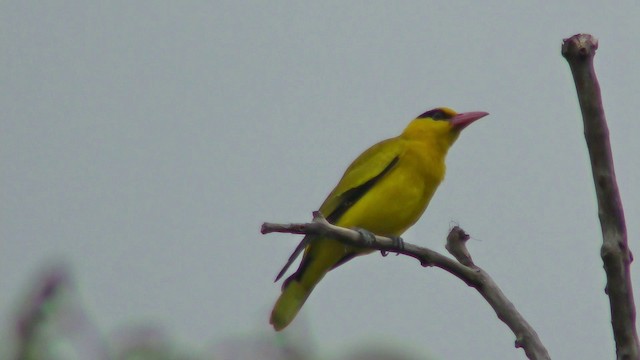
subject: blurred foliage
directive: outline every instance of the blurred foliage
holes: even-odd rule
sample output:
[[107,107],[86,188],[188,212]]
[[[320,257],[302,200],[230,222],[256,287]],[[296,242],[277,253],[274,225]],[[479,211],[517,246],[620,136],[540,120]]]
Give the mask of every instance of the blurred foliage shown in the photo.
[[[75,288],[71,273],[65,265],[46,266],[32,282],[17,307],[16,315],[8,336],[0,341],[0,359],[23,360],[179,360],[246,360],[250,359],[273,360],[320,360],[311,343],[307,329],[296,328],[289,331],[242,335],[228,338],[205,351],[195,351],[182,348],[158,326],[147,324],[127,327],[110,337],[103,334],[85,310],[80,294]],[[375,345],[358,348],[349,355],[341,358],[349,360],[410,360],[419,358]]]

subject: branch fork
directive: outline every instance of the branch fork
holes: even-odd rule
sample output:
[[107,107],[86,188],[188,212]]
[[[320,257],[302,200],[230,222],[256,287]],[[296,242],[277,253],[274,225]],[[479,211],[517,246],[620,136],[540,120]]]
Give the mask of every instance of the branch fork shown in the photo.
[[318,212],[314,212],[312,223],[294,223],[290,224],[262,223],[261,234],[266,234],[274,232],[326,236],[352,246],[378,250],[383,253],[392,252],[417,259],[423,267],[436,267],[447,271],[478,291],[495,311],[498,318],[510,328],[516,337],[515,348],[522,348],[529,359],[550,359],[549,354],[534,330],[504,294],[490,276],[481,268],[474,263],[466,246],[469,236],[460,226],[454,226],[447,237],[446,248],[455,260],[430,249],[406,243],[399,246],[397,240],[388,237],[376,235],[371,239],[366,239],[356,230],[341,227],[331,224]]

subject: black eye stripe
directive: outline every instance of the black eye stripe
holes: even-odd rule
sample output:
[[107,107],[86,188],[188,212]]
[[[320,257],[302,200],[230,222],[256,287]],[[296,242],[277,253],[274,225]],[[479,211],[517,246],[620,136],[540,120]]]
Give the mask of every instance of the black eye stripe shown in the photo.
[[445,120],[451,118],[445,112],[440,109],[439,110],[438,108],[427,111],[419,116],[417,117],[420,118],[431,118],[434,120]]

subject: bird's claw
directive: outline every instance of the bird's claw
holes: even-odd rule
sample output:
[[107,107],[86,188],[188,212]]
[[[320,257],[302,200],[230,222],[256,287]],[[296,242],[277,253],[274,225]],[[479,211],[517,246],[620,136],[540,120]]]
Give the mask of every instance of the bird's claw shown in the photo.
[[393,246],[399,250],[404,250],[405,246],[404,244],[404,240],[399,236],[391,236],[390,238],[392,241]]
[[[376,236],[371,232],[365,229],[361,228],[354,228],[360,235],[366,245],[370,246],[374,244],[376,240]],[[389,236],[392,242],[393,247],[398,250],[404,250],[404,240],[399,236]],[[389,251],[385,250],[380,250],[382,256],[385,257],[388,255]]]
[[365,244],[369,246],[375,243],[376,237],[375,239],[375,234],[365,229],[361,228],[355,228],[355,232],[356,230],[361,236],[361,237],[365,243]]
[[[404,240],[399,236],[390,236],[389,238],[391,239],[393,247],[398,250],[397,252],[396,250],[396,256],[400,254],[398,251],[404,250]],[[381,250],[381,254],[384,258],[388,255],[389,251],[383,250]]]

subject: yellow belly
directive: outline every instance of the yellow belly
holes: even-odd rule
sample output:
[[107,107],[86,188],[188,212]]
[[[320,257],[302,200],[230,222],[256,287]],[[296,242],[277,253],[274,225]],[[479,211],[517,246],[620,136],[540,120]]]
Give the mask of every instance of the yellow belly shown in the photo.
[[430,176],[426,177],[412,169],[412,171],[403,171],[408,167],[398,166],[360,199],[337,221],[336,225],[347,227],[360,227],[379,235],[389,235],[398,236],[417,221],[426,208],[441,180],[440,178]]

